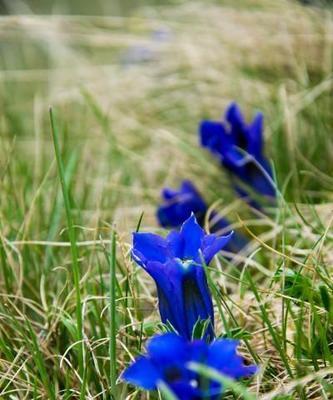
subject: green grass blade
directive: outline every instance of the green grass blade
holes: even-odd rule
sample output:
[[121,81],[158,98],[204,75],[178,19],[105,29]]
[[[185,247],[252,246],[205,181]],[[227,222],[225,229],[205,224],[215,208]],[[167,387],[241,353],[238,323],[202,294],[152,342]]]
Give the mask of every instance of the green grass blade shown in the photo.
[[55,392],[54,391],[54,387],[51,383],[45,364],[45,360],[40,350],[38,340],[29,320],[27,319],[26,321],[29,333],[30,333],[33,357],[40,375],[46,391],[50,400],[56,400]]
[[58,170],[66,213],[69,236],[71,245],[72,267],[73,277],[76,299],[76,311],[77,333],[77,339],[79,342],[79,372],[81,377],[83,377],[84,363],[83,325],[82,314],[80,279],[80,273],[78,261],[78,254],[76,234],[73,221],[68,188],[66,184],[65,173],[59,142],[59,135],[52,109],[51,107],[49,111],[50,116],[51,128],[54,147]]
[[270,333],[275,346],[280,355],[282,361],[290,377],[293,378],[294,376],[288,361],[288,357],[284,350],[283,346],[281,343],[278,332],[274,328],[271,322],[267,311],[264,305],[262,305],[261,299],[258,291],[256,287],[250,274],[249,274],[247,270],[245,275],[247,278],[251,288],[257,301],[262,314],[262,321],[266,324],[268,329]]
[[110,289],[109,293],[110,301],[110,340],[109,345],[110,367],[110,378],[111,392],[114,399],[116,399],[116,382],[117,376],[116,353],[116,234],[113,230],[111,238],[111,246],[109,259]]
[[159,391],[161,394],[163,399],[166,400],[179,400],[178,398],[165,383],[161,381],[158,385]]

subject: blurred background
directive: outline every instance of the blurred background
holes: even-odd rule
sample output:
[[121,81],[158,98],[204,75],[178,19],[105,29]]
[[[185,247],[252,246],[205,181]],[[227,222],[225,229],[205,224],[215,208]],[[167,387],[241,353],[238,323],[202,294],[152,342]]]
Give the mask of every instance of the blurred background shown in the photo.
[[[122,0],[114,0],[110,1],[102,0],[97,0],[93,2],[88,1],[72,0],[69,1],[65,0],[0,0],[0,9],[3,14],[21,13],[50,14],[67,14],[90,15],[130,15],[134,10],[143,6],[175,5],[184,3],[187,0]],[[306,5],[327,6],[330,4],[331,0],[299,0],[299,2]],[[223,0],[214,0],[215,3],[224,5],[227,4],[232,5],[234,2]],[[255,0],[249,3],[255,4]]]
[[157,5],[176,4],[180,2],[176,0],[141,0],[137,1],[129,0],[111,0],[113,1],[98,0],[93,2],[89,1],[71,0],[72,1],[60,0],[13,0],[0,0],[2,14],[21,13],[52,14],[67,14],[90,15],[128,15],[133,12],[134,9],[147,5],[155,6]]
[[308,2],[276,0],[142,1],[73,1],[1,0],[2,15],[0,22],[0,102],[1,168],[12,172],[2,183],[4,194],[16,187],[16,213],[7,225],[16,233],[32,200],[38,194],[34,220],[36,231],[45,231],[45,215],[53,215],[57,190],[48,111],[50,105],[54,108],[60,127],[65,163],[73,163],[72,191],[83,225],[95,226],[101,220],[115,219],[129,232],[143,209],[147,224],[155,225],[155,210],[162,186],[177,186],[182,179],[200,176],[199,189],[204,192],[209,202],[222,201],[222,207],[230,202],[234,197],[218,167],[198,145],[197,125],[202,118],[219,119],[228,103],[234,100],[240,104],[249,120],[257,109],[265,113],[265,133],[268,155],[275,164],[280,185],[289,180],[285,187],[286,198],[315,202],[317,198],[330,199],[331,181],[325,176],[332,173],[332,146],[326,143],[332,128],[331,101],[332,79],[332,15],[330,3],[321,1]]

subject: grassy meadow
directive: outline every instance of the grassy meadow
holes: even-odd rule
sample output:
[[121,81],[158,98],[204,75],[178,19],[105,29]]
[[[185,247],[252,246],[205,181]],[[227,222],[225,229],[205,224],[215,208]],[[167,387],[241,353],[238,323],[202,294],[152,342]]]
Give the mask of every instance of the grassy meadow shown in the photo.
[[[333,387],[333,17],[331,7],[307,7],[291,0],[232,0],[206,1],[202,0],[140,6],[121,16],[104,13],[94,15],[34,15],[29,8],[11,9],[14,14],[0,17],[0,399],[108,399],[119,400],[160,399],[160,394],[143,392],[118,380],[123,369],[144,349],[146,340],[160,330],[155,288],[150,277],[130,259],[131,233],[136,230],[165,233],[156,222],[155,213],[163,186],[177,187],[182,179],[192,179],[210,204],[250,238],[248,248],[237,254],[220,253],[208,270],[219,334],[241,339],[242,354],[251,362],[260,364],[260,372],[238,391],[228,390],[225,399],[333,399]],[[202,118],[218,119],[231,100],[237,101],[250,119],[257,110],[264,111],[266,152],[272,164],[279,192],[277,208],[264,215],[246,206],[236,198],[225,174],[213,159],[198,143],[198,124]]]

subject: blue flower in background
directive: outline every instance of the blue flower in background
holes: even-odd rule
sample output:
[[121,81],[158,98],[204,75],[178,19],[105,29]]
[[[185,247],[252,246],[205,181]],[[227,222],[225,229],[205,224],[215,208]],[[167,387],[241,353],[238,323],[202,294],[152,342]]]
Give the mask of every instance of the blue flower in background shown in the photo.
[[191,181],[187,180],[184,180],[181,185],[179,190],[175,190],[170,188],[164,188],[162,191],[163,204],[158,207],[157,214],[158,221],[162,227],[178,227],[194,213],[199,224],[202,226],[207,209],[207,206],[200,194]]
[[194,326],[200,321],[209,321],[205,334],[206,340],[212,340],[214,336],[214,315],[211,295],[207,283],[203,262],[208,265],[212,259],[229,241],[232,233],[226,236],[206,235],[203,229],[198,224],[194,215],[186,220],[179,231],[171,231],[166,238],[150,233],[134,233],[132,254],[133,258],[155,281],[157,288],[160,315],[163,323],[170,323],[176,331],[187,339],[191,339]]
[[[246,123],[240,109],[236,103],[232,103],[227,109],[225,116],[225,122],[221,121],[211,121],[205,120],[201,122],[199,130],[200,132],[201,145],[209,149],[219,160],[224,167],[235,177],[244,183],[250,188],[259,194],[270,198],[274,198],[276,194],[275,189],[271,182],[272,176],[272,170],[270,165],[263,153],[263,117],[262,113],[257,113],[250,125]],[[241,196],[251,198],[250,194],[235,182],[236,189]]]
[[[163,203],[158,207],[157,214],[157,218],[161,226],[176,228],[181,226],[184,222],[193,212],[200,226],[203,227],[205,220],[205,215],[208,209],[208,207],[201,195],[192,182],[188,180],[184,180],[178,190],[167,188],[162,189],[162,195]],[[225,218],[223,218],[213,211],[209,217],[209,221],[212,234],[213,233],[223,232],[230,233],[230,222]],[[247,244],[248,242],[244,236],[238,232],[234,232],[234,233],[230,240],[225,246],[225,250],[236,253],[243,249]]]
[[147,354],[139,357],[122,373],[122,379],[136,386],[138,386],[146,390],[156,390],[161,382],[167,385],[180,400],[198,400],[202,399],[211,400],[218,400],[223,390],[221,384],[213,380],[207,379],[203,379],[196,373],[190,370],[190,363],[195,362],[214,369],[225,376],[234,379],[238,379],[252,376],[257,372],[258,368],[254,365],[245,365],[243,357],[237,354],[238,341],[230,339],[219,339],[208,345],[204,340],[197,340],[190,342],[183,338],[173,333],[167,333],[167,334],[155,336],[147,343]]

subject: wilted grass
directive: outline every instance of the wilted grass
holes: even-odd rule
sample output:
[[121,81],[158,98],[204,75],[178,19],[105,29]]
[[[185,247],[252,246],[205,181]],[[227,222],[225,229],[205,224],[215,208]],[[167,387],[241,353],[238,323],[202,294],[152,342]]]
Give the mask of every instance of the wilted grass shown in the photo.
[[[111,399],[154,399],[119,382],[114,386],[115,377],[144,347],[145,340],[159,329],[154,289],[149,278],[133,264],[129,257],[130,233],[138,228],[157,230],[154,214],[162,186],[176,186],[182,178],[192,178],[210,202],[250,236],[252,242],[243,254],[235,254],[232,259],[220,256],[209,270],[209,279],[216,306],[219,334],[242,339],[242,350],[249,361],[259,361],[261,372],[248,386],[226,398],[238,398],[241,392],[262,399],[327,399],[333,397],[333,385],[332,222],[333,218],[332,65],[333,24],[331,11],[301,7],[292,1],[258,2],[183,3],[176,6],[140,9],[133,17],[16,16],[0,18],[0,141],[0,320],[0,398],[9,399]],[[206,152],[198,147],[197,126],[202,117],[218,118],[231,100],[238,100],[249,116],[257,108],[265,113],[267,151],[273,163],[281,196],[278,209],[260,217],[234,198],[226,177]],[[56,137],[61,149],[55,154],[48,111],[50,104],[56,116]],[[132,58],[142,46],[150,49],[144,63]],[[158,41],[152,33],[157,30],[167,31],[166,40]]]

